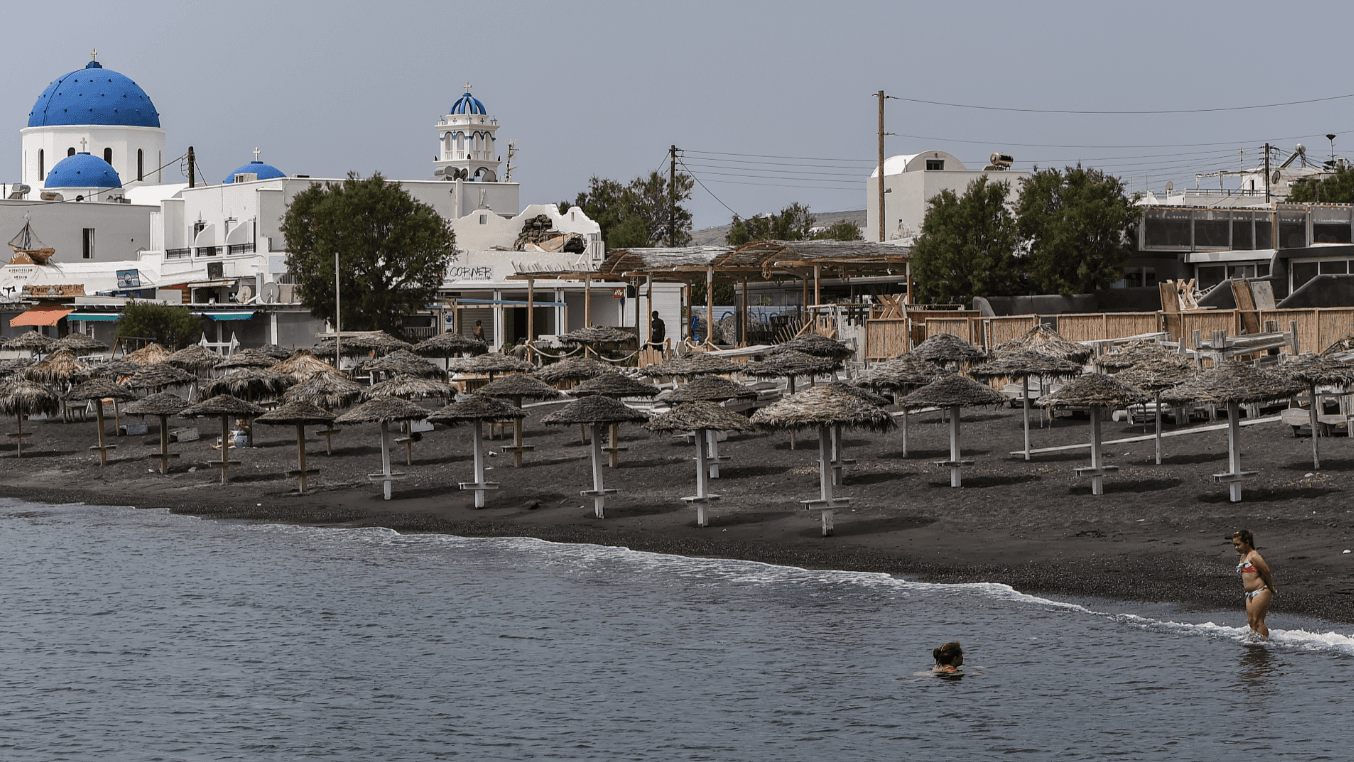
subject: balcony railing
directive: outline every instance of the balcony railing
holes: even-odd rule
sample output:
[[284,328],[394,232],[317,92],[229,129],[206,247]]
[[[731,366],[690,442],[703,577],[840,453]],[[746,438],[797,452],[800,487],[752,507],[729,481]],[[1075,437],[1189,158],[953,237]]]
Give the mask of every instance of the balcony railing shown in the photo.
[[165,250],[165,259],[178,259],[189,258],[191,255],[191,248],[176,248]]
[[256,248],[256,244],[253,242],[248,242],[250,243],[229,245],[227,248],[227,255],[232,256],[242,254],[255,252]]

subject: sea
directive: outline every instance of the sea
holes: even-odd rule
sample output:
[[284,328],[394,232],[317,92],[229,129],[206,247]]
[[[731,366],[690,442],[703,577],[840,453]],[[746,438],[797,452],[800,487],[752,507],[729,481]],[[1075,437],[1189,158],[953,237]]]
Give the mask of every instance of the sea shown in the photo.
[[[1239,590],[1236,610],[1187,614],[1167,605],[1041,598],[995,584],[928,584],[880,574],[809,570],[738,561],[692,559],[600,546],[207,520],[127,507],[38,504],[0,499],[0,760],[623,760],[1075,760],[1350,759],[1354,745],[1348,701],[1354,684],[1354,628],[1274,612],[1268,643],[1248,635]],[[951,639],[962,642],[966,660],[959,676],[930,673],[932,649]]]

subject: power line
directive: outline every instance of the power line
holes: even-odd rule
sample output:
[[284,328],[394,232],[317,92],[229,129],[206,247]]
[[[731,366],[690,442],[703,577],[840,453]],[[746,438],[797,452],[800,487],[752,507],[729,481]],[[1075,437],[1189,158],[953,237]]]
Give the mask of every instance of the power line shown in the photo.
[[675,160],[686,170],[688,175],[695,181],[720,204],[736,217],[739,217],[738,213],[726,204],[708,188],[702,180],[687,168],[685,164],[680,157]]
[[868,164],[872,166],[877,163],[873,160],[865,160],[834,158],[786,156],[749,154],[725,152],[708,152],[683,149],[683,154],[707,154],[725,156],[736,156],[756,158],[768,158],[813,161],[838,161],[862,163]]
[[[899,134],[895,136],[919,140],[956,143],[1005,146],[1055,148],[1094,149],[1174,148],[1187,147],[1202,147],[1227,145],[1238,146],[1245,144],[1260,144],[1266,140],[1252,140],[1181,144],[1100,145],[1052,144],[1038,144],[985,140],[972,140],[926,136]],[[1319,137],[1316,135],[1308,134],[1266,139],[1269,141],[1290,140]]]
[[1347,94],[1304,100],[1257,105],[1192,109],[1164,110],[1075,110],[1018,108],[949,103],[901,97],[895,99],[916,103],[954,108],[1009,112],[1047,114],[1110,115],[1153,115],[1207,113],[1253,110],[1308,104],[1354,98],[1354,94]]

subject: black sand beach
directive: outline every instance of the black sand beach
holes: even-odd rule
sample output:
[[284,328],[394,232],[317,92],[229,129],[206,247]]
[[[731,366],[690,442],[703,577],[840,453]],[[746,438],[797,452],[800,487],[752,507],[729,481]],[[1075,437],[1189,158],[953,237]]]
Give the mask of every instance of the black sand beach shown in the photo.
[[[1156,467],[1150,440],[1106,446],[1108,461],[1122,469],[1106,479],[1106,494],[1096,498],[1072,468],[1088,464],[1087,448],[1042,454],[1023,461],[1019,410],[967,411],[963,420],[964,456],[977,462],[965,470],[963,489],[950,488],[948,470],[932,463],[948,457],[948,429],[934,412],[912,418],[909,458],[900,456],[900,435],[847,434],[847,455],[857,459],[839,492],[853,502],[836,516],[835,536],[822,538],[817,513],[806,512],[797,501],[817,496],[816,439],[804,434],[793,451],[787,433],[732,435],[720,452],[733,457],[711,488],[722,496],[706,529],[679,498],[694,493],[693,447],[679,439],[649,434],[638,426],[623,426],[621,467],[606,470],[607,486],[617,488],[600,520],[579,491],[589,487],[588,449],[579,443],[577,427],[546,427],[539,421],[553,406],[531,407],[525,437],[535,448],[516,469],[509,453],[490,458],[489,479],[502,483],[480,511],[455,484],[472,479],[468,426],[427,432],[415,446],[413,466],[404,466],[404,448],[397,448],[397,469],[408,474],[387,502],[365,475],[380,469],[378,426],[349,427],[335,439],[335,455],[324,455],[324,440],[309,430],[309,467],[320,469],[307,495],[296,494],[294,429],[255,426],[255,447],[231,452],[241,463],[224,486],[207,461],[215,457],[211,421],[199,421],[204,439],[170,447],[182,455],[166,477],[147,456],[158,449],[157,423],[143,436],[117,438],[106,468],[87,449],[96,439],[94,422],[25,422],[34,434],[17,459],[11,439],[0,444],[0,495],[38,501],[131,505],[205,517],[340,526],[383,526],[402,532],[439,532],[467,536],[529,536],[551,541],[595,543],[663,553],[743,559],[804,567],[881,572],[934,582],[1001,582],[1028,593],[1170,602],[1194,609],[1242,609],[1234,552],[1224,536],[1241,527],[1252,529],[1279,583],[1273,611],[1354,623],[1354,553],[1354,506],[1349,499],[1354,463],[1354,439],[1322,440],[1323,469],[1311,469],[1310,439],[1298,439],[1276,422],[1242,428],[1243,467],[1260,473],[1245,483],[1243,503],[1230,503],[1211,475],[1226,470],[1226,431],[1216,430],[1165,439],[1165,461]],[[1088,429],[1085,418],[1059,418],[1033,433],[1035,448],[1086,442]],[[1149,434],[1143,425],[1106,423],[1106,440]],[[487,442],[496,454],[507,439]]]

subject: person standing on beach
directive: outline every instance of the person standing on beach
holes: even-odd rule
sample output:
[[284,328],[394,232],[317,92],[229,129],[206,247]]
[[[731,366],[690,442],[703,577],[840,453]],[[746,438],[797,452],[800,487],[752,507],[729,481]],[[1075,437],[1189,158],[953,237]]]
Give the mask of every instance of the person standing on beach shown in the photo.
[[485,341],[484,334],[484,328],[481,320],[476,319],[472,333],[472,337],[477,340],[483,342]]
[[1244,529],[1235,532],[1231,537],[1232,544],[1240,555],[1240,561],[1236,569],[1241,575],[1244,590],[1246,609],[1250,629],[1263,637],[1269,637],[1269,632],[1265,619],[1272,599],[1277,591],[1268,565],[1254,547],[1254,538],[1251,531]]
[[651,317],[651,334],[649,342],[649,348],[662,352],[664,348],[664,344],[666,337],[665,323],[660,317],[658,311],[653,311]]

